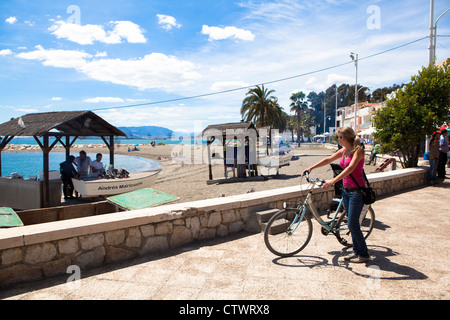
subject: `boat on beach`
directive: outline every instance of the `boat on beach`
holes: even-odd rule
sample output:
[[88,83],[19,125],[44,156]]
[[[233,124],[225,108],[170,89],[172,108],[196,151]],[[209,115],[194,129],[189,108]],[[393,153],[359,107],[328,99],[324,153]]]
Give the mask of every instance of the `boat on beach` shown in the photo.
[[127,178],[103,179],[99,179],[95,177],[73,178],[72,179],[75,191],[79,193],[83,197],[90,197],[109,196],[123,193],[151,187],[156,181],[158,175],[162,169],[156,169],[158,170],[130,173]]
[[293,150],[288,147],[284,146],[279,148],[279,166],[281,167],[287,165],[289,165],[292,158],[294,154]]
[[278,154],[274,155],[266,156],[260,156],[258,159],[258,163],[261,167],[260,171],[262,175],[266,176],[273,175],[279,175],[279,168],[290,165],[290,161],[291,161],[294,154],[293,150],[289,147],[285,145],[279,147]]

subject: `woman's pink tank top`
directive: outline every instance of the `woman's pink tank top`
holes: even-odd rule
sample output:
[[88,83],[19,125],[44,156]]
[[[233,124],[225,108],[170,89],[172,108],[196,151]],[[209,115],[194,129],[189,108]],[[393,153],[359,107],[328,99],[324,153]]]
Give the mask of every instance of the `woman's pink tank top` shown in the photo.
[[[364,159],[363,157],[351,174],[358,184],[361,187],[365,185],[365,181],[363,173]],[[352,179],[349,174],[348,176],[343,178],[343,186],[349,188],[353,188],[358,187],[355,183],[353,179]],[[352,154],[347,158],[345,158],[345,151],[340,161],[340,165],[343,170],[349,166],[353,156],[353,154]]]

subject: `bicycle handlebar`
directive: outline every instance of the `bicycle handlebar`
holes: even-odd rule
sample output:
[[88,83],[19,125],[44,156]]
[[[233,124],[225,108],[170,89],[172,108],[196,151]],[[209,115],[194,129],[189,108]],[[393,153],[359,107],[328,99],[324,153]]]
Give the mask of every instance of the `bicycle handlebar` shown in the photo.
[[309,171],[305,171],[304,173],[308,182],[314,184],[318,182],[320,182],[320,186],[321,186],[327,181],[317,178],[318,177],[314,178],[310,178],[309,175]]

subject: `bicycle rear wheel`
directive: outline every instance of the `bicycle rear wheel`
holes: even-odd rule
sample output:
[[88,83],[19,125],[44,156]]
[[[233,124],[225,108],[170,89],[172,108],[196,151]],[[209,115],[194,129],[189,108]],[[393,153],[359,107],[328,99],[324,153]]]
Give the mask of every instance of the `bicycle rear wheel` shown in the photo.
[[301,215],[299,211],[295,210],[281,210],[274,215],[268,222],[264,232],[264,240],[267,247],[273,254],[283,257],[294,255],[304,249],[311,239],[312,233],[312,223],[310,218],[305,214],[300,222],[299,220]]
[[[339,242],[343,245],[347,247],[351,247],[353,245],[350,231],[347,226],[348,220],[347,214],[345,211],[339,218],[336,227],[337,230],[335,234]],[[374,211],[369,204],[367,210],[362,209],[360,220],[361,230],[366,240],[371,233],[375,222],[375,215]]]

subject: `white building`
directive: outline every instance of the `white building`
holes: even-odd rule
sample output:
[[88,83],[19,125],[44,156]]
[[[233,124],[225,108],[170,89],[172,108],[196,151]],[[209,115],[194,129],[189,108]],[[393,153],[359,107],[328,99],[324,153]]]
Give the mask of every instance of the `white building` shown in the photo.
[[[382,108],[385,104],[385,102],[379,103],[370,103],[366,102],[364,103],[359,103],[357,109],[357,114],[356,118],[357,130],[356,129],[357,134],[364,134],[364,132],[369,132],[373,131],[372,118],[375,110]],[[340,127],[347,126],[353,128],[355,127],[355,118],[354,105],[348,106],[338,109],[337,126]]]

